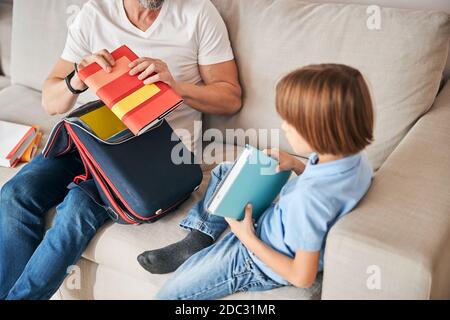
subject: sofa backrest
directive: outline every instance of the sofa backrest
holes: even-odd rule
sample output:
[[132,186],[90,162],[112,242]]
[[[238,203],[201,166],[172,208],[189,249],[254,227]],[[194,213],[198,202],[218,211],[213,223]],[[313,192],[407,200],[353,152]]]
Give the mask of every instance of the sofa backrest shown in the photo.
[[67,32],[67,27],[71,17],[77,13],[86,0],[36,0],[32,1],[22,0],[14,0],[13,15],[12,44],[12,63],[11,67],[13,83],[24,85],[37,90],[41,89],[45,79],[62,52],[65,43]]
[[[234,117],[206,116],[206,128],[279,128],[280,122],[274,108],[274,87],[277,80],[287,72],[309,63],[336,62],[350,64],[360,69],[366,76],[371,85],[377,109],[376,143],[367,151],[375,167],[379,167],[407,132],[416,119],[430,107],[435,97],[445,62],[448,44],[448,16],[443,14],[382,8],[382,22],[380,30],[369,30],[366,25],[368,17],[367,6],[327,4],[311,4],[297,0],[211,0],[219,9],[229,27],[230,35],[239,65],[245,95],[244,110]],[[67,34],[67,26],[87,0],[14,0],[11,74],[12,82],[40,90],[47,75],[61,54]],[[401,5],[424,3],[424,9],[443,3],[443,10],[447,0],[413,0],[378,0],[378,4]],[[79,100],[79,104],[96,98],[93,94],[83,94]],[[286,141],[282,139],[281,148],[288,149]],[[353,0],[355,1],[372,3],[372,0]]]
[[[428,10],[441,11],[450,14],[450,0],[313,0],[310,2],[327,3],[346,3],[363,4],[368,6],[375,5],[386,7],[391,7],[407,9],[424,10]],[[446,79],[450,79],[450,49],[449,51],[446,66],[444,74]]]
[[[275,83],[288,72],[305,65],[330,62],[348,64],[361,70],[370,85],[376,109],[376,119],[375,142],[366,150],[374,167],[379,168],[409,130],[415,121],[431,107],[437,93],[447,57],[450,31],[449,15],[442,13],[384,8],[380,8],[381,25],[379,29],[370,29],[375,25],[367,23],[372,14],[366,5],[318,4],[295,0],[266,0],[252,1],[230,0],[213,0],[227,23],[239,67],[241,80],[244,90],[244,106],[241,112],[234,116],[205,116],[205,128],[218,128],[223,131],[236,128],[251,129],[280,128],[281,121],[275,110]],[[291,150],[281,134],[280,148]],[[267,147],[260,143],[259,147]]]
[[[89,0],[14,0],[13,15],[12,46],[11,79],[13,83],[20,84],[41,91],[43,83],[54,65],[59,58],[64,47],[67,34],[68,27],[80,10],[83,4]],[[80,103],[95,99],[95,95],[87,94],[80,99]]]

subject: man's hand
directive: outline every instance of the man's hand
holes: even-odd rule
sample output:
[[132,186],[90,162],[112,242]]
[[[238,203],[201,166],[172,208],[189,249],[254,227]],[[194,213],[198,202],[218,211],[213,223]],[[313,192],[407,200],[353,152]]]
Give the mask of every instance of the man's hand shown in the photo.
[[[84,57],[78,65],[78,69],[79,71],[83,69],[92,63],[96,62],[100,67],[108,73],[112,72],[112,68],[115,64],[115,60],[108,50],[104,49],[100,51]],[[77,74],[72,78],[71,84],[75,89],[82,90],[87,87],[85,83],[79,78]]]
[[[54,66],[43,86],[42,95],[42,106],[47,113],[51,115],[60,114],[64,114],[70,110],[74,105],[79,95],[74,95],[67,87],[64,78],[74,70],[74,63],[60,58]],[[115,63],[114,59],[110,53],[106,50],[101,50],[99,52],[85,56],[77,66],[78,70],[82,70],[91,63],[96,62],[108,73],[112,71],[112,67]],[[75,89],[80,91],[87,88],[86,84],[75,74],[71,80],[71,86]]]
[[164,82],[176,90],[176,82],[173,77],[166,63],[161,60],[149,58],[139,58],[128,65],[131,69],[130,74],[132,76],[139,74],[138,79],[143,80],[144,84],[151,84],[160,81]]
[[286,171],[292,170],[298,175],[302,174],[305,168],[305,166],[301,161],[297,159],[293,156],[286,152],[282,151],[281,150],[272,148],[274,149],[265,149],[263,152],[270,156],[279,161],[279,164],[276,169],[277,172]]
[[252,239],[256,237],[256,233],[254,225],[254,221],[252,217],[252,204],[247,204],[245,211],[245,217],[242,221],[238,221],[234,219],[230,218],[224,218],[230,226],[232,232],[238,237],[241,242],[245,245],[247,241]]
[[100,67],[104,70],[109,73],[112,71],[112,68],[115,64],[115,60],[109,51],[105,49],[101,50],[101,51],[85,56],[82,60],[78,65],[78,70],[81,70],[92,63],[95,62],[100,65]]

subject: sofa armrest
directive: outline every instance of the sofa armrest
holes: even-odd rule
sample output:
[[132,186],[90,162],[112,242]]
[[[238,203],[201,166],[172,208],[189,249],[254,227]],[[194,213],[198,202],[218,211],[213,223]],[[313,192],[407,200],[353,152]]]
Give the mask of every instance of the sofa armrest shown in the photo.
[[450,299],[450,80],[441,92],[430,111],[419,120],[377,173],[372,186],[368,193],[355,210],[337,223],[330,231],[326,246],[322,299]]

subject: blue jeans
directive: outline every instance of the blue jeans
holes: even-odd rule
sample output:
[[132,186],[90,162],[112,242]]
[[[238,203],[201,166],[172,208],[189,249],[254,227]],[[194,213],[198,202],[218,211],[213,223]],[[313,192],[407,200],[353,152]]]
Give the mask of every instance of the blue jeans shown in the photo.
[[[99,229],[108,219],[107,209],[95,201],[79,188],[67,189],[69,185],[75,176],[83,173],[83,165],[75,152],[56,159],[45,159],[41,154],[27,165],[13,178],[2,187],[0,198],[0,300],[35,299],[49,299],[58,289],[67,274],[67,269],[78,261],[89,242]],[[47,211],[57,205],[57,213],[53,225],[44,236],[45,224],[44,218]]]
[[[221,240],[215,244],[197,253],[187,260],[172,276],[157,295],[157,299],[164,300],[199,300],[218,299],[237,292],[269,290],[283,286],[265,275],[254,263],[248,251],[234,234],[229,233]],[[221,164],[212,171],[210,181],[204,198],[191,209],[187,218],[180,223],[183,228],[198,230],[210,236],[215,240],[227,229],[228,225],[224,218],[208,214],[205,207],[218,186],[230,168],[232,164]]]

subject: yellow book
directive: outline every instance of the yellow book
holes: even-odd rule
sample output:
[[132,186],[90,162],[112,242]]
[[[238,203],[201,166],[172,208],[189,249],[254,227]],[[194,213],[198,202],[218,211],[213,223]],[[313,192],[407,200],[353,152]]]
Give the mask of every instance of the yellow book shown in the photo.
[[81,120],[90,127],[95,134],[101,139],[106,140],[116,134],[126,129],[128,129],[119,118],[107,107],[103,105],[103,107],[97,109],[80,117]]

